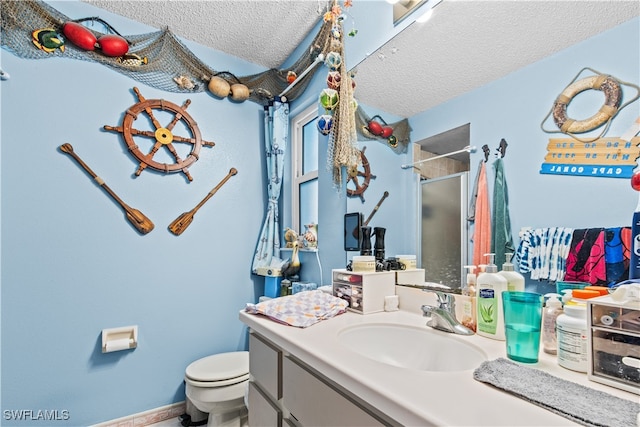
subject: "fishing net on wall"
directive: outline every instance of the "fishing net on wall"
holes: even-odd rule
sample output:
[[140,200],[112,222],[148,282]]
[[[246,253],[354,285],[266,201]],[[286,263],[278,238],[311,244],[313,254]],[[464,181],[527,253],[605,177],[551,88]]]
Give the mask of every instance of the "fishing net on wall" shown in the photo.
[[359,106],[358,106],[355,113],[355,121],[358,134],[370,140],[376,140],[386,145],[390,148],[397,154],[406,153],[410,140],[410,136],[411,128],[408,119],[403,119],[397,122],[388,124],[393,130],[393,137],[395,137],[395,141],[393,141],[388,138],[381,137],[370,132],[367,126],[372,118],[368,116],[366,112]]
[[[86,51],[66,42],[64,51],[57,49],[50,53],[39,49],[32,43],[32,32],[37,29],[50,28],[62,35],[62,24],[73,20],[40,0],[17,1],[1,0],[1,45],[18,57],[29,59],[41,59],[60,57],[96,62],[109,67],[118,72],[149,86],[169,92],[201,92],[207,89],[209,79],[214,76],[223,78],[231,84],[240,83],[248,87],[250,94],[248,100],[264,105],[288,87],[287,72],[292,71],[299,75],[313,63],[318,54],[326,54],[329,50],[331,23],[324,23],[306,51],[291,67],[283,70],[271,69],[261,73],[238,77],[231,72],[212,69],[197,58],[168,28],[145,34],[122,36],[130,43],[129,54],[134,54],[141,58],[146,58],[146,63],[129,65],[120,58],[108,57],[97,51]],[[307,73],[287,94],[288,101],[294,100],[303,93],[314,73]],[[97,37],[106,34],[87,27]],[[182,81],[181,76],[186,78],[190,84],[179,84],[177,80]]]

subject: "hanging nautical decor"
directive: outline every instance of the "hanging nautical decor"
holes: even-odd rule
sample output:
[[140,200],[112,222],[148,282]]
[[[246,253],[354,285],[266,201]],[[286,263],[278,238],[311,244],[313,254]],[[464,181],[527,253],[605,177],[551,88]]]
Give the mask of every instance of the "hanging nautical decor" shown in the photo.
[[[148,57],[142,57],[134,53],[127,53],[116,59],[116,61],[124,66],[131,67],[139,67],[148,63]],[[180,76],[183,77],[185,76]]]
[[[62,32],[68,40],[76,46],[84,50],[89,51],[97,49],[106,56],[113,57],[120,57],[128,52],[130,43],[115,30],[112,26],[102,19],[98,17],[88,17],[66,22],[62,26]],[[96,37],[93,32],[80,23],[86,21],[101,22],[110,33]]]
[[342,58],[339,52],[331,51],[327,56],[325,60],[325,64],[330,70],[335,71],[339,69],[342,64]]
[[58,49],[63,53],[65,49],[64,40],[58,33],[55,29],[51,28],[42,28],[44,29],[39,29],[32,32],[32,41],[35,46],[44,51],[48,53],[51,53]]
[[107,193],[110,196],[118,203],[125,213],[125,217],[129,223],[135,227],[140,234],[144,235],[150,232],[154,229],[154,223],[139,210],[131,207],[124,202],[107,186],[104,180],[94,173],[92,169],[76,154],[72,145],[67,142],[59,147],[59,150],[63,153],[68,155],[76,161]]
[[[139,176],[146,167],[166,173],[182,172],[191,182],[193,179],[188,170],[189,166],[199,159],[199,153],[202,146],[214,147],[215,143],[202,140],[200,131],[196,122],[186,111],[191,101],[187,100],[181,107],[168,101],[160,99],[150,100],[145,99],[138,88],[132,88],[140,101],[125,111],[121,126],[116,127],[107,125],[103,126],[105,130],[118,132],[122,134],[129,151],[140,163],[134,175]],[[150,130],[134,128],[135,120],[144,114],[150,120],[154,128]],[[164,126],[157,120],[154,114],[154,110],[175,114],[169,124]],[[163,146],[175,163],[166,163],[152,159]],[[174,143],[184,143],[191,144],[190,150],[184,160]],[[175,126],[179,123],[185,124],[179,128],[185,128],[191,136],[185,136],[174,134]],[[142,151],[145,146],[150,148],[146,153]],[[144,119],[137,123],[143,125]],[[138,137],[137,141],[134,137]]]
[[327,80],[327,86],[331,89],[338,90],[340,86],[341,77],[339,72],[337,71],[332,71],[328,73]]
[[[216,97],[221,98],[229,97],[234,101],[239,102],[243,102],[249,98],[251,92],[249,88],[240,81],[236,76],[229,72],[220,72],[210,78],[208,84],[209,91]],[[225,75],[236,81],[232,84],[226,79],[220,76]]]
[[623,137],[605,137],[593,142],[581,142],[571,138],[550,138],[547,147],[547,153],[540,169],[540,174],[586,176],[608,178],[630,178],[637,167],[637,160],[640,156],[640,137]]
[[[290,102],[296,99],[305,91],[312,79],[313,73],[303,76],[302,72],[310,67],[318,57],[324,58],[333,46],[332,21],[323,22],[317,33],[295,61],[284,70],[272,68],[260,73],[242,76],[237,80],[212,69],[187,48],[182,41],[167,28],[150,33],[122,36],[98,18],[73,19],[58,11],[47,2],[40,0],[23,0],[19,1],[3,1],[0,17],[0,43],[4,49],[18,57],[28,59],[44,59],[54,57],[95,62],[137,81],[160,90],[171,92],[202,92],[209,89],[210,76],[219,76],[229,84],[228,90],[214,93],[217,98],[229,98],[237,103],[247,100],[266,106],[293,81],[297,81],[295,87],[288,91],[287,97]],[[86,27],[80,23],[85,21],[102,22],[107,28],[106,34]],[[65,36],[62,27],[66,22],[65,28],[72,38]],[[237,86],[231,89],[231,85],[236,83],[247,87]],[[4,72],[0,77],[7,78]]]
[[377,177],[371,173],[370,164],[365,154],[366,146],[360,151],[360,163],[362,167],[360,168],[358,164],[354,164],[349,167],[347,171],[348,175],[347,180],[347,192],[348,196],[353,197],[358,196],[364,204],[364,193],[367,189],[371,180]]
[[322,90],[319,99],[321,106],[327,111],[333,111],[338,106],[340,97],[338,92],[334,89],[329,89],[327,88]]
[[[556,99],[550,110],[541,123],[542,130],[547,133],[563,133],[581,142],[593,142],[604,136],[608,130],[613,119],[622,109],[639,98],[640,94],[640,87],[630,83],[623,82],[609,75],[603,74],[585,66],[575,77]],[[605,102],[594,115],[586,119],[578,120],[568,117],[567,108],[572,99],[580,93],[590,89],[602,91],[605,97]],[[635,88],[637,94],[623,105],[621,85],[625,85]],[[604,126],[598,136],[590,138],[580,138],[574,135],[586,133]],[[544,128],[544,123],[551,115],[559,130],[553,131]],[[593,72],[595,75],[579,79],[580,75],[586,70]]]
[[355,118],[357,125],[357,131],[360,136],[371,140],[376,139],[383,143],[398,154],[406,152],[410,139],[410,132],[411,130],[407,118],[395,123],[387,123],[381,116],[377,115],[369,117],[361,107],[356,106]]
[[333,116],[329,114],[323,114],[318,117],[317,122],[317,126],[320,133],[324,135],[328,135],[331,131],[331,129],[333,125]]
[[[327,168],[332,171],[334,187],[340,189],[343,182],[342,171],[361,164],[360,151],[357,146],[357,138],[355,120],[355,111],[357,107],[353,94],[355,86],[352,81],[352,77],[346,66],[342,66],[345,62],[345,58],[343,22],[345,18],[343,11],[337,0],[333,0],[331,8],[324,16],[324,21],[331,24],[331,36],[329,40],[329,51],[325,58],[325,64],[329,70],[327,81],[328,88],[321,91],[320,98],[320,103],[326,111],[333,114],[332,124],[329,131],[329,143],[327,161]],[[351,1],[344,1],[344,9],[351,7]],[[319,128],[321,132],[325,127],[319,124]],[[330,95],[336,93],[335,98]],[[353,31],[349,33],[356,35]],[[326,122],[326,118],[322,119]]]

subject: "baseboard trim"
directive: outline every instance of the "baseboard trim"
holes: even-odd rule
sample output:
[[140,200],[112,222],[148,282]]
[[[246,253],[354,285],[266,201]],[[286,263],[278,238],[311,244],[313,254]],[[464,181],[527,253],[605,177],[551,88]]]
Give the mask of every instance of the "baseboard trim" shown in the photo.
[[183,401],[168,405],[120,418],[94,425],[93,427],[143,427],[169,419],[178,417],[186,412],[186,403]]

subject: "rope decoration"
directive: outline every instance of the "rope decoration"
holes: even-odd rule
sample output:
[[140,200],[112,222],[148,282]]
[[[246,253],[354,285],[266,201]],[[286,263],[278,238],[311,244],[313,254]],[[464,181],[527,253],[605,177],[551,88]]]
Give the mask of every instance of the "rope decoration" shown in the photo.
[[[332,38],[329,42],[329,47],[331,51],[327,56],[325,62],[331,71],[340,71],[340,82],[337,109],[334,110],[333,119],[333,125],[330,132],[327,165],[327,169],[333,173],[333,183],[335,188],[340,189],[343,181],[342,169],[356,166],[361,163],[360,151],[357,146],[357,138],[355,118],[356,103],[353,96],[355,86],[345,64],[345,52],[343,40],[344,31],[341,17],[342,11],[335,0],[330,12],[325,15],[325,23],[331,23]],[[320,103],[333,110],[333,103],[322,102],[322,94]]]

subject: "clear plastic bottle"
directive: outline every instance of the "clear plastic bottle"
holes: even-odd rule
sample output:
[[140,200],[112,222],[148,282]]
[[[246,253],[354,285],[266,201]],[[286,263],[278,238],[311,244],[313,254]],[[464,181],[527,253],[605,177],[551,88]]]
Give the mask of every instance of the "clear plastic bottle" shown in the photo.
[[476,332],[476,280],[477,278],[475,273],[476,265],[465,265],[464,268],[468,270],[465,287],[462,289],[462,293],[465,297],[462,298],[462,305],[463,313],[461,323],[468,328],[475,332]]
[[477,281],[476,309],[477,321],[477,334],[490,338],[505,341],[504,315],[503,311],[502,292],[507,290],[507,280],[497,272],[497,267],[494,263],[495,254],[484,254],[490,258],[490,263],[486,265],[485,271],[478,276]]
[[505,253],[506,260],[502,267],[502,271],[498,272],[507,280],[508,287],[507,291],[512,291],[525,292],[525,280],[524,276],[515,270],[514,264],[510,262],[514,253]]
[[557,355],[557,346],[556,325],[557,317],[563,313],[562,307],[562,303],[559,299],[561,295],[553,293],[544,295],[549,299],[547,299],[543,313],[542,322],[543,326],[542,333],[542,337],[543,351],[549,354]]

